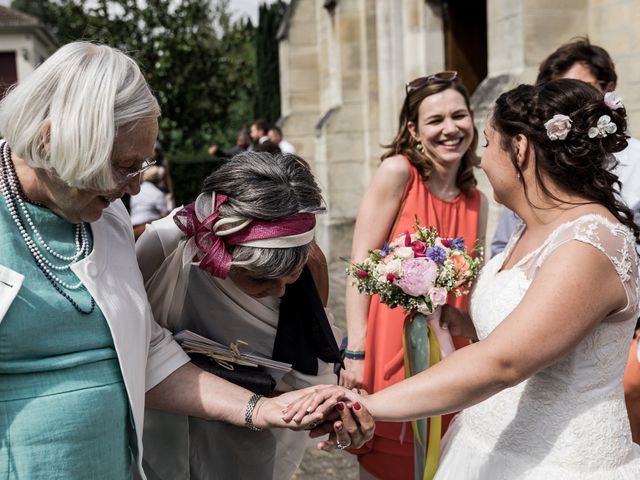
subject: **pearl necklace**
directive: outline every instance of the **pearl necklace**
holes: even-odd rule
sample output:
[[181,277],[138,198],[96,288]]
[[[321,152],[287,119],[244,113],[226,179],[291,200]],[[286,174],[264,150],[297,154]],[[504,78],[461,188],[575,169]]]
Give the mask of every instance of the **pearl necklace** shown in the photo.
[[[24,201],[25,196],[14,168],[8,143],[3,140],[0,144],[0,157],[2,168],[2,175],[0,175],[0,191],[4,197],[11,216],[19,231],[36,264],[55,289],[74,306],[79,313],[89,315],[95,308],[95,302],[92,297],[89,310],[81,308],[63,289],[72,290],[78,290],[84,286],[81,280],[75,284],[69,284],[58,277],[52,270],[59,271],[68,270],[78,260],[86,257],[89,253],[89,244],[86,224],[81,223],[75,226],[75,236],[76,251],[74,255],[66,256],[54,251],[45,241],[33,222]],[[33,234],[43,249],[57,259],[67,263],[60,265],[56,265],[46,258],[25,227],[25,220]],[[20,210],[24,219],[20,216]]]

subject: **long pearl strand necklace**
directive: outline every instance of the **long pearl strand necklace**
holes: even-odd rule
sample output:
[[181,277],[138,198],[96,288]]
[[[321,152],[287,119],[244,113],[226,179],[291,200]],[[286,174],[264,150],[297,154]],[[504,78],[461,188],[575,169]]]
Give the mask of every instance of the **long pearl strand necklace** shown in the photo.
[[[0,156],[2,168],[2,175],[0,175],[0,191],[5,199],[9,212],[36,264],[58,293],[68,300],[79,313],[87,315],[92,313],[95,308],[95,302],[92,297],[89,309],[82,308],[64,289],[73,291],[78,290],[84,286],[81,280],[73,285],[62,280],[53,271],[66,271],[78,260],[85,258],[89,253],[89,245],[87,227],[83,221],[75,226],[75,238],[76,252],[72,255],[63,255],[55,251],[44,240],[41,234],[33,222],[23,199],[25,196],[11,160],[11,152],[8,143],[2,139],[0,143]],[[66,263],[56,264],[46,258],[41,248],[55,258]],[[37,241],[30,236],[29,229]],[[29,230],[25,227],[25,221],[28,226]]]

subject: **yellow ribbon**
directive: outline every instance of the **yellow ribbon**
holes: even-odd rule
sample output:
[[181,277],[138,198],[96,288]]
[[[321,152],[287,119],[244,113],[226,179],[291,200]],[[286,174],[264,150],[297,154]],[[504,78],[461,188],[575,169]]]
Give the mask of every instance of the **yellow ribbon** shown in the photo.
[[[435,416],[428,419],[429,424],[428,433],[428,440],[425,470],[423,480],[432,480],[434,477],[439,465],[442,424],[442,416]],[[432,329],[429,329],[429,343],[430,347],[429,358],[429,366],[431,367],[440,361],[440,349],[438,340]]]
[[[442,424],[442,416],[434,416],[427,419],[428,425],[428,432],[426,462],[425,469],[423,475],[423,480],[432,480],[434,477],[439,465]],[[431,329],[428,329],[429,349],[429,367],[435,365],[440,359],[440,350],[439,343],[436,336]],[[413,375],[411,368],[407,344],[406,334],[403,332],[402,339],[404,355],[405,379]],[[417,421],[412,421],[411,425],[414,437],[420,446],[424,447],[420,438]]]

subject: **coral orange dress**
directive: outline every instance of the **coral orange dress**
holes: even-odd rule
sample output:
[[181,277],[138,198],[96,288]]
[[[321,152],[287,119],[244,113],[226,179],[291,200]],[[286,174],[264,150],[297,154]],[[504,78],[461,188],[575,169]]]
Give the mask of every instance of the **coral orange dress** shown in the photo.
[[[405,188],[401,212],[389,240],[406,231],[413,232],[416,215],[421,225],[435,227],[442,237],[463,237],[468,250],[472,248],[478,237],[478,221],[480,206],[480,192],[475,190],[468,194],[461,193],[453,201],[445,201],[433,195],[415,167],[405,158],[410,168],[410,177]],[[405,313],[399,308],[391,309],[380,303],[377,295],[371,298],[367,325],[366,350],[363,385],[368,392],[376,392],[404,379],[402,336]],[[410,423],[377,422],[374,438],[363,447],[355,451],[363,468],[378,478],[400,480],[413,478],[413,436]],[[450,303],[463,310],[467,310],[468,296],[450,298]],[[469,344],[467,338],[453,337],[457,349]],[[442,431],[444,435],[452,415],[443,416]]]
[[634,442],[640,443],[640,360],[639,337],[633,341],[629,352],[627,364],[624,373],[624,386],[626,406]]

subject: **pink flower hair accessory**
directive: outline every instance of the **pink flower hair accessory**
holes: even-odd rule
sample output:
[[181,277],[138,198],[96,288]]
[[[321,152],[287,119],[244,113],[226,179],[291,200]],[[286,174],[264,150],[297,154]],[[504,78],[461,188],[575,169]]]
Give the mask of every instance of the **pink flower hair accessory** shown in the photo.
[[187,238],[183,261],[189,261],[196,262],[200,268],[219,278],[226,278],[229,272],[232,258],[221,239],[211,232],[213,225],[220,216],[219,208],[228,198],[224,195],[215,195],[200,194],[195,202],[185,206],[174,215],[173,220]]
[[622,102],[622,98],[618,96],[615,92],[607,92],[604,96],[604,103],[612,110],[616,110],[622,108],[624,108],[624,104]]
[[569,116],[561,114],[555,114],[551,119],[544,123],[544,124],[548,138],[553,141],[560,140],[565,140],[572,127],[572,121]]

